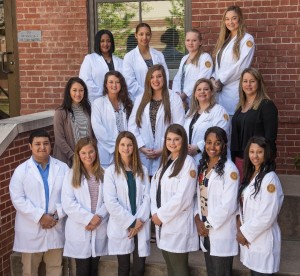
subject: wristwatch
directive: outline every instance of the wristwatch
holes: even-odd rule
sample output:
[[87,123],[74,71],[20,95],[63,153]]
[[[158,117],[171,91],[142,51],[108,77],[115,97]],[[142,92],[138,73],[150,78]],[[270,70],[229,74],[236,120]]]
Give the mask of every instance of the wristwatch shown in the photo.
[[206,222],[205,220],[204,224],[206,229],[208,229],[212,228],[212,227],[207,220]]

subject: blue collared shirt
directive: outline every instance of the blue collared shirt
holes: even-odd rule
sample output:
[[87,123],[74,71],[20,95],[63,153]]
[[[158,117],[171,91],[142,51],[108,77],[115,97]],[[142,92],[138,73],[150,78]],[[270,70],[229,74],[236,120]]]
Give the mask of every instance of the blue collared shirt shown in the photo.
[[41,165],[42,164],[37,163],[33,158],[34,163],[36,164],[42,178],[44,186],[45,196],[46,206],[45,211],[46,215],[48,213],[49,197],[49,189],[48,180],[50,163],[50,157],[49,160],[44,170]]

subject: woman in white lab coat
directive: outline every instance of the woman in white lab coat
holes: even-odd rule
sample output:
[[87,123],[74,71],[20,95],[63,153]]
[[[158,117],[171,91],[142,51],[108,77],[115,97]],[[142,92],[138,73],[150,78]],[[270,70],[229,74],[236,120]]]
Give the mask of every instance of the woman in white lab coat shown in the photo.
[[80,68],[79,77],[83,79],[86,84],[88,88],[88,98],[91,103],[96,99],[103,95],[103,83],[105,74],[109,71],[113,70],[118,71],[122,73],[123,64],[123,60],[114,55],[115,48],[114,39],[112,33],[108,30],[99,30],[95,36],[94,47],[94,53],[86,55]]
[[156,239],[158,248],[162,249],[162,253],[167,265],[168,275],[179,276],[183,276],[190,275],[188,265],[188,252],[199,250],[199,242],[193,216],[194,198],[196,186],[196,180],[197,176],[195,163],[192,157],[189,156],[187,150],[187,136],[183,126],[176,124],[171,124],[166,131],[161,164],[158,170],[153,177],[151,183],[151,208],[152,220],[155,225],[156,231]]
[[150,43],[152,34],[150,26],[146,23],[141,22],[136,27],[135,37],[137,41],[137,47],[129,52],[124,56],[123,73],[127,83],[130,96],[133,102],[140,95],[144,93],[145,80],[148,69],[155,64],[159,64],[163,65],[166,73],[167,86],[168,86],[169,74],[167,66],[164,57],[162,53],[150,47]]
[[125,80],[122,74],[117,71],[110,71],[105,74],[103,93],[103,96],[95,100],[92,105],[91,123],[98,143],[99,154],[101,157],[101,167],[107,168],[112,163],[115,146],[115,142],[118,135],[121,131],[127,130],[129,117],[131,113],[133,106],[132,102],[129,97]]
[[197,207],[195,213],[195,221],[200,239],[201,248],[204,252],[207,271],[208,276],[220,275],[227,276],[232,276],[232,270],[233,256],[238,255],[238,244],[235,239],[236,233],[236,218],[237,204],[236,197],[238,192],[239,178],[237,168],[231,160],[227,158],[227,136],[225,131],[219,127],[215,126],[207,129],[205,136],[205,146],[199,168],[199,173],[197,189]]
[[183,57],[181,61],[179,69],[177,73],[174,78],[172,86],[172,91],[177,93],[182,97],[183,102],[187,104],[187,108],[190,107],[190,102],[192,97],[193,91],[194,86],[197,80],[201,78],[205,78],[209,79],[211,77],[213,70],[213,62],[211,56],[207,53],[203,52],[202,47],[202,41],[201,34],[197,29],[192,29],[186,33],[185,42],[185,46],[189,53]]
[[132,275],[144,275],[146,257],[150,255],[150,185],[147,170],[140,161],[136,139],[132,133],[128,131],[124,131],[119,134],[116,142],[114,158],[114,163],[105,171],[104,186],[104,193],[105,203],[110,216],[108,224],[108,247],[110,255],[117,255],[118,261],[118,276],[129,276],[130,270],[130,256],[133,252],[133,264]]
[[219,37],[214,50],[213,55],[215,66],[215,70],[213,74],[213,82],[216,92],[218,92],[218,103],[225,107],[229,115],[233,115],[239,100],[239,95],[238,91],[240,77],[243,70],[251,65],[255,50],[254,39],[250,34],[246,33],[244,19],[241,9],[237,6],[231,6],[226,9],[223,15]]
[[222,106],[216,103],[213,88],[212,82],[208,79],[204,79],[202,78],[197,81],[194,88],[191,100],[191,107],[187,113],[184,126],[188,136],[188,153],[195,158],[196,164],[201,159],[205,144],[204,137],[206,130],[210,127],[214,126],[218,126],[222,128],[226,131],[228,138],[229,134],[230,122],[228,113],[226,111]]
[[163,145],[165,131],[170,124],[175,123],[183,125],[184,121],[184,111],[182,102],[179,96],[175,93],[170,93],[167,87],[167,83],[165,71],[163,65],[154,65],[148,69],[145,84],[145,92],[136,99],[129,122],[129,129],[136,137],[140,151],[142,163],[147,167],[150,176],[152,176],[159,166]]
[[240,258],[242,263],[251,270],[251,276],[266,275],[272,275],[279,270],[281,245],[281,232],[277,221],[284,197],[280,181],[275,172],[275,162],[271,144],[266,138],[260,137],[251,137],[245,150],[244,163],[244,177],[240,187],[238,197],[240,208],[238,219],[238,227],[237,240],[240,244]]
[[76,276],[98,276],[98,267],[100,256],[107,255],[107,227],[108,213],[104,204],[103,185],[104,170],[101,167],[95,139],[87,137],[79,140],[75,148],[74,161],[72,169],[65,177],[62,193],[62,205],[64,210],[68,216],[65,229],[65,237],[64,256],[75,258],[76,266]]

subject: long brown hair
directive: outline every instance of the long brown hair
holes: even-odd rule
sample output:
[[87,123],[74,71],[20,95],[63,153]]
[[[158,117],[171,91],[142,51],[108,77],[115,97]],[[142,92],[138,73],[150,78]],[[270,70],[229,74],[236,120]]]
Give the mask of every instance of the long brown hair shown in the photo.
[[[178,158],[174,161],[173,165],[173,171],[169,177],[173,177],[178,175],[184,164],[186,158],[188,154],[188,142],[187,135],[185,130],[181,125],[177,124],[171,124],[167,129],[165,133],[164,140],[164,144],[163,148],[161,161],[160,166],[162,169],[167,163],[170,155],[170,151],[167,149],[166,145],[167,137],[168,133],[173,133],[179,135],[182,139],[182,143]],[[161,179],[162,175],[160,175]]]
[[198,85],[202,83],[206,83],[209,85],[212,95],[210,99],[210,103],[208,107],[206,108],[205,112],[209,113],[209,112],[213,107],[216,103],[215,96],[213,90],[213,86],[211,80],[205,78],[201,78],[195,83],[191,99],[191,106],[189,111],[187,115],[186,116],[187,118],[194,115],[198,110],[200,105],[199,104],[198,100],[196,99],[195,95]]
[[[199,59],[201,55],[203,52],[201,45],[200,45],[196,54],[191,61],[192,64],[196,66],[198,66]],[[186,32],[189,33],[194,33],[198,35],[198,38],[201,43],[202,37],[200,31],[196,29],[190,29],[190,30]]]
[[80,157],[79,153],[81,149],[85,146],[90,145],[94,148],[96,155],[96,157],[92,167],[92,172],[98,182],[100,179],[102,183],[103,181],[104,174],[104,170],[101,166],[96,142],[93,138],[89,137],[85,137],[80,139],[77,143],[75,147],[73,164],[72,169],[73,169],[72,186],[75,188],[79,188],[81,185],[82,177],[85,176],[88,180],[90,177],[81,160]]
[[107,95],[108,94],[108,90],[106,86],[107,85],[108,77],[110,76],[114,76],[118,78],[120,82],[121,88],[121,89],[118,94],[118,99],[123,105],[126,112],[126,118],[129,119],[133,106],[133,104],[129,96],[129,95],[126,82],[124,76],[118,71],[108,71],[105,75],[103,89],[103,96]]
[[131,132],[127,131],[123,131],[121,132],[120,132],[117,138],[115,146],[114,159],[115,167],[115,171],[117,174],[121,174],[121,171],[126,177],[126,172],[121,156],[119,152],[119,145],[122,138],[127,138],[131,140],[133,145],[133,152],[131,158],[130,167],[135,177],[137,176],[141,178],[142,180],[144,177],[144,173],[143,169],[138,150],[138,147],[137,142],[135,137]]
[[238,6],[229,6],[225,11],[223,14],[220,30],[219,37],[216,44],[215,48],[213,52],[213,57],[214,61],[218,52],[223,46],[229,37],[231,33],[227,28],[225,24],[225,20],[227,12],[232,11],[233,11],[238,15],[239,23],[239,27],[237,33],[236,41],[234,42],[233,51],[233,55],[235,59],[235,60],[239,60],[240,56],[240,43],[244,36],[246,32],[245,22],[244,21],[244,17],[241,8]]
[[156,71],[161,71],[164,81],[164,83],[162,89],[162,104],[164,108],[165,116],[165,123],[170,123],[171,121],[171,112],[170,101],[169,92],[167,84],[167,80],[166,73],[164,67],[160,64],[156,64],[149,68],[145,79],[145,88],[143,96],[140,104],[137,110],[136,117],[136,123],[139,128],[141,128],[142,120],[142,115],[144,111],[147,104],[151,101],[153,94],[153,90],[151,86],[151,80],[152,74]]
[[256,69],[251,67],[243,70],[239,83],[239,102],[237,106],[237,109],[241,108],[239,107],[244,107],[247,101],[246,95],[242,88],[243,80],[243,76],[247,73],[251,74],[256,80],[257,82],[257,93],[255,99],[253,103],[253,110],[257,110],[259,106],[264,99],[270,99],[266,92],[266,90],[264,80],[262,74]]

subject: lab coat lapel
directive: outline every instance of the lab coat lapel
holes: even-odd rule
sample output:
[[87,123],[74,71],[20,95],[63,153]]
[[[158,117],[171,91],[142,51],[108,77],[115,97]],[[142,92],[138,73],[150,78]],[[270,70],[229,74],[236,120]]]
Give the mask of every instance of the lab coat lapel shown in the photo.
[[214,180],[217,176],[218,178],[218,175],[214,169],[213,170],[210,176],[208,184],[208,193],[210,191],[212,184],[213,182],[214,184]]
[[36,164],[34,163],[33,158],[32,156],[29,163],[28,174],[36,179],[42,186],[43,187],[44,187],[42,178]]
[[49,169],[48,181],[49,193],[49,199],[50,199],[53,187],[55,184],[55,182],[56,176],[58,172],[60,167],[58,165],[50,156]]

